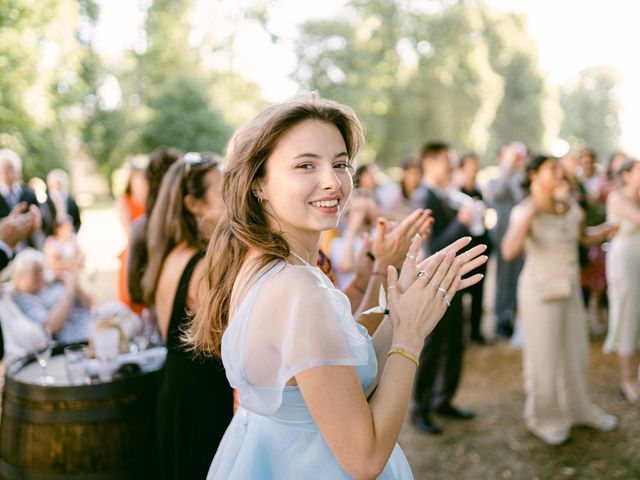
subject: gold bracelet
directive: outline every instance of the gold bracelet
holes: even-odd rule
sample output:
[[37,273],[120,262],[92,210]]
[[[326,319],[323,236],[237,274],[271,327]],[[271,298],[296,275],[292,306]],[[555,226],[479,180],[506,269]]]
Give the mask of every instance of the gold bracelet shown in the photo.
[[409,360],[415,364],[417,369],[418,366],[419,368],[419,362],[417,358],[413,355],[405,351],[404,349],[400,348],[393,348],[387,353],[387,357],[388,357],[394,354],[398,354]]

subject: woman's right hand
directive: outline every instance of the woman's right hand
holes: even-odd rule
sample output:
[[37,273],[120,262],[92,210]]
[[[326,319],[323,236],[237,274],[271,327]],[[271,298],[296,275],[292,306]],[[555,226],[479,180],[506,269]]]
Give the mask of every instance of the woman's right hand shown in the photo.
[[408,347],[415,355],[420,353],[425,339],[435,327],[444,314],[457,288],[457,280],[461,264],[455,261],[455,253],[451,251],[441,251],[434,255],[421,276],[403,293],[398,288],[398,274],[395,268],[391,266],[387,269],[388,279],[387,303],[393,327],[393,344]]
[[[481,255],[487,248],[485,244],[478,245],[458,255],[459,251],[467,246],[471,241],[471,237],[464,237],[457,240],[443,249],[442,252],[452,252],[457,255],[456,260],[459,264],[457,292],[477,283],[483,278],[483,275],[477,274],[462,279],[463,276],[485,263],[489,258],[485,255]],[[425,271],[430,263],[435,260],[437,253],[421,261],[418,261],[421,243],[420,238],[415,238],[410,246],[400,272],[398,286],[400,293],[404,293],[417,279],[419,272]]]

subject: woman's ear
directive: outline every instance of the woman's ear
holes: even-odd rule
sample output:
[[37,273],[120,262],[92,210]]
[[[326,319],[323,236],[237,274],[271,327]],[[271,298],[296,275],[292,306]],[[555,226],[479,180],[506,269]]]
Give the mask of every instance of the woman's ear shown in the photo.
[[252,191],[253,196],[261,202],[264,201],[264,194],[262,186],[260,182],[256,180],[252,185],[251,189]]
[[200,210],[199,206],[199,202],[193,195],[189,194],[188,194],[183,198],[183,203],[186,209],[192,214],[197,217],[199,216],[199,212]]

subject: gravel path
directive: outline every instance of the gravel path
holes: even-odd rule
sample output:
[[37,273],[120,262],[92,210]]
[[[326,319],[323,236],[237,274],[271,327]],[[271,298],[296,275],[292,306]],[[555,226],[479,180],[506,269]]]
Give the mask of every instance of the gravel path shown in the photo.
[[429,479],[599,479],[640,479],[640,407],[629,406],[622,398],[618,390],[618,373],[616,356],[602,354],[602,341],[596,341],[591,344],[589,381],[591,398],[609,413],[618,415],[621,425],[618,430],[610,433],[601,433],[585,428],[573,428],[570,441],[558,447],[548,446],[526,431],[522,418],[524,395],[522,391],[521,354],[504,342],[488,346],[471,346],[466,353],[462,384],[455,403],[460,406],[474,410],[478,417],[469,421],[437,419],[445,430],[442,436],[429,436],[422,434],[407,421],[401,434],[400,441],[412,467],[416,480]]

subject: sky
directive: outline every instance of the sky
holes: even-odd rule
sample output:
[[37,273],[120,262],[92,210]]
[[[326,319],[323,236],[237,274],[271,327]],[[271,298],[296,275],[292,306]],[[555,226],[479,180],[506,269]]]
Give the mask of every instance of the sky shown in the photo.
[[[516,11],[527,15],[529,32],[538,47],[540,65],[552,85],[559,86],[583,69],[593,66],[606,65],[616,68],[620,76],[620,86],[617,93],[621,106],[622,135],[620,147],[636,156],[640,155],[640,64],[637,51],[638,39],[630,33],[636,31],[640,17],[640,2],[624,0],[540,0],[533,1],[514,0],[486,0],[489,4],[504,10]],[[264,97],[269,101],[283,100],[296,93],[297,86],[289,77],[295,66],[296,58],[294,52],[297,25],[309,18],[327,18],[338,14],[345,0],[324,0],[312,3],[298,0],[279,0],[274,8],[272,27],[282,40],[275,46],[264,33],[249,26],[238,31],[233,69],[260,86]],[[101,0],[101,17],[95,39],[95,47],[107,57],[116,57],[126,48],[135,48],[138,28],[142,19],[136,15],[135,3],[131,0]],[[223,1],[197,0],[198,7],[194,17],[194,36],[206,29],[223,32],[229,25],[214,23],[221,15],[213,15],[213,9],[222,7],[232,13],[240,5],[251,5],[253,0],[229,0]],[[222,67],[223,59],[211,58],[212,62],[220,61]]]

